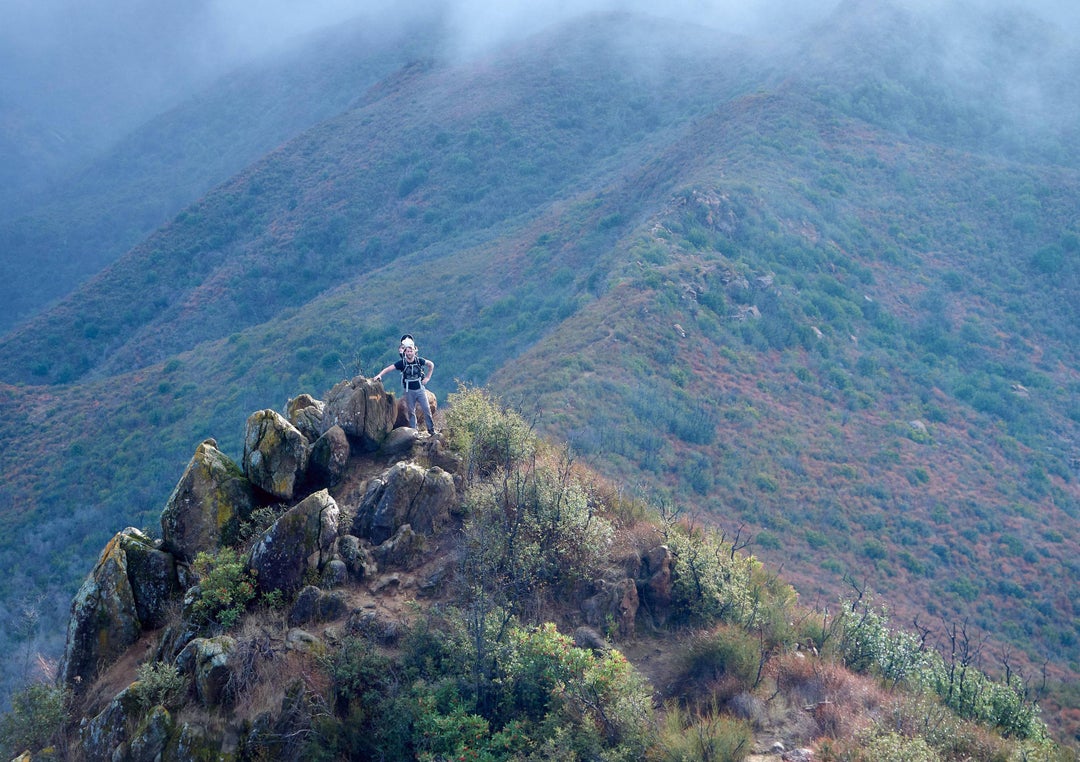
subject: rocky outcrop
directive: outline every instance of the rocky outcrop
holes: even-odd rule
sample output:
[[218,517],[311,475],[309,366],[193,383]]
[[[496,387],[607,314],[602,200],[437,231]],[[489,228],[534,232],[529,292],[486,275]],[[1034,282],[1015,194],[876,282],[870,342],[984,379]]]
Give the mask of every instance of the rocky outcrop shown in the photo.
[[291,500],[298,485],[303,482],[307,470],[310,443],[306,437],[286,419],[275,411],[267,409],[254,413],[248,418],[245,436],[243,459],[244,472],[252,484],[274,497],[284,500]]
[[[305,394],[289,402],[287,417],[266,409],[248,418],[240,465],[221,452],[212,438],[200,443],[161,513],[162,540],[154,540],[135,529],[125,529],[110,541],[74,600],[60,676],[68,686],[85,689],[149,629],[162,631],[139,657],[174,665],[190,678],[193,694],[204,708],[230,710],[244,684],[245,642],[221,633],[221,624],[194,613],[206,593],[191,564],[199,553],[237,546],[246,529],[262,516],[258,509],[296,502],[259,536],[243,561],[261,593],[283,591],[291,629],[283,647],[287,650],[325,649],[325,644],[296,626],[351,619],[347,593],[338,588],[360,580],[378,585],[379,561],[386,566],[412,570],[425,551],[427,536],[446,527],[459,499],[453,476],[431,463],[441,450],[440,439],[417,445],[416,432],[406,429],[399,441],[392,441],[394,398],[363,378],[337,384],[325,403]],[[272,729],[290,727],[286,717],[269,714],[258,723],[212,728],[172,714],[164,706],[150,707],[134,683],[82,724],[80,735],[86,759],[149,760],[215,758],[235,753],[238,744],[258,745],[275,737]],[[342,490],[352,506],[362,494],[364,505],[352,526],[363,526],[365,536],[345,535],[339,539],[341,509],[328,489],[350,478]],[[392,463],[419,451],[424,467],[410,461],[397,462],[376,478],[364,481],[365,468],[350,473],[352,455],[367,452]]]
[[434,533],[446,525],[450,517],[450,510],[457,497],[453,479],[449,473],[438,467],[425,469],[413,463],[402,462],[396,464],[380,477],[371,480],[358,509],[352,527],[352,535],[370,539],[373,544],[378,545],[393,536],[402,526],[409,524],[415,532],[426,534]]
[[[65,651],[60,670],[61,678],[67,685],[77,688],[86,684],[96,676],[101,665],[111,663],[139,637],[145,625],[154,626],[162,617],[165,604],[178,590],[173,567],[167,555],[154,548],[152,541],[136,529],[128,528],[119,533],[109,542],[73,600]],[[148,572],[145,577],[140,571],[133,580],[131,572],[132,567]]]
[[201,551],[214,549],[220,544],[234,540],[240,522],[248,518],[256,502],[251,484],[237,464],[217,449],[215,440],[205,440],[198,448],[167,502],[160,519],[162,529],[163,549],[182,561],[189,562]]
[[328,393],[322,418],[323,432],[335,425],[340,426],[350,440],[362,451],[372,451],[378,448],[392,429],[395,416],[393,397],[383,390],[381,383],[358,377],[348,381],[343,381],[333,387]]
[[320,574],[327,563],[333,558],[337,539],[340,508],[326,490],[321,490],[305,499],[282,515],[259,539],[251,553],[250,568],[255,572],[258,588],[263,592],[278,590],[291,593],[301,589],[306,573]]

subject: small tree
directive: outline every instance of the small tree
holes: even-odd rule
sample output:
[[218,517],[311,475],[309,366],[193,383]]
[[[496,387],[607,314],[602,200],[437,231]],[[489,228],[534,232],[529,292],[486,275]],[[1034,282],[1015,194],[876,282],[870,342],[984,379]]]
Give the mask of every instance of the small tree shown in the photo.
[[64,686],[41,682],[30,684],[12,695],[12,709],[0,719],[0,751],[5,759],[11,759],[25,751],[36,752],[48,746],[56,744],[62,737],[63,730],[67,722],[70,691]]

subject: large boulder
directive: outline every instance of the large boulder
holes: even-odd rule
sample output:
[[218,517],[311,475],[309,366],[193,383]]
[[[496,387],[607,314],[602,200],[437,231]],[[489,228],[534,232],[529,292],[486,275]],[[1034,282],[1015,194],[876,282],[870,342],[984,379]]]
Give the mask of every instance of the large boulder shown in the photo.
[[373,553],[380,567],[397,567],[405,569],[411,569],[417,564],[422,555],[424,548],[424,540],[422,536],[413,531],[408,523],[398,528],[394,535],[376,547]]
[[256,574],[257,587],[263,592],[278,590],[290,593],[300,589],[309,570],[318,575],[334,556],[340,513],[338,505],[325,489],[313,494],[289,510],[264,532],[251,552],[250,567]]
[[349,575],[356,580],[369,579],[375,576],[378,572],[378,568],[368,546],[358,538],[349,534],[339,536],[338,547],[338,555],[345,564]]
[[350,447],[346,434],[340,426],[334,425],[318,438],[312,447],[308,470],[309,484],[319,487],[331,487],[337,485],[344,476],[350,456]]
[[287,501],[292,499],[297,486],[303,482],[307,470],[310,441],[295,427],[275,411],[267,409],[253,414],[248,418],[245,435],[243,459],[244,472],[252,484],[273,496]]
[[348,613],[348,606],[343,594],[337,591],[326,592],[314,586],[307,586],[300,592],[288,614],[287,621],[290,627],[295,627],[313,622],[331,621],[342,618]]
[[185,762],[191,760],[225,760],[234,759],[235,755],[227,755],[225,747],[227,740],[218,729],[209,729],[195,722],[179,722],[172,733],[161,757],[162,762]]
[[167,709],[159,705],[151,708],[147,716],[136,728],[132,734],[131,739],[126,745],[126,749],[122,746],[118,748],[118,753],[114,753],[113,760],[118,756],[128,762],[159,762],[175,726],[175,721]]
[[167,617],[168,604],[181,593],[181,586],[178,579],[176,561],[172,554],[159,550],[150,539],[134,528],[127,528],[118,536],[126,557],[128,578],[134,598],[137,616],[143,629],[155,629],[163,626]]
[[191,675],[197,698],[206,707],[228,705],[234,696],[230,695],[229,684],[232,678],[232,666],[230,658],[236,648],[236,641],[227,635],[213,638],[198,638],[189,643],[177,657],[176,664],[181,672]]
[[322,421],[324,431],[335,425],[339,425],[349,438],[361,451],[373,451],[379,447],[393,427],[395,412],[393,396],[387,393],[380,382],[357,376],[350,381],[343,381],[334,386],[327,396]]
[[375,546],[392,537],[404,524],[409,524],[416,533],[431,534],[442,528],[448,521],[456,499],[456,492],[452,476],[441,468],[436,467],[425,469],[411,462],[399,462],[381,476],[371,480],[354,519],[352,534],[370,540]]
[[315,441],[326,429],[323,424],[325,404],[306,393],[289,400],[286,407],[287,420],[295,427],[310,441]]
[[218,450],[213,440],[205,440],[198,448],[168,500],[161,516],[163,549],[173,554],[179,561],[190,562],[201,551],[215,549],[219,545],[234,540],[241,522],[247,520],[256,503],[254,491],[250,483],[236,463]]
[[90,683],[98,674],[99,669],[112,663],[138,638],[142,630],[134,593],[128,577],[128,561],[124,545],[124,534],[138,531],[129,529],[113,537],[103,550],[95,566],[81,586],[72,603],[65,650],[60,669],[61,678],[65,684],[77,689]]

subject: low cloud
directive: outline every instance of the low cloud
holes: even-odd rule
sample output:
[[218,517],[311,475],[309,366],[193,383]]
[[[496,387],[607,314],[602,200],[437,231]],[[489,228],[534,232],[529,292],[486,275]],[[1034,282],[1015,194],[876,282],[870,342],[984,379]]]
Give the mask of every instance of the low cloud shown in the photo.
[[[438,16],[454,37],[452,49],[465,56],[580,15],[616,11],[637,12],[684,21],[752,37],[768,37],[827,18],[839,5],[882,2],[878,0],[664,0],[533,0],[525,3],[506,0],[329,0],[194,0],[184,3],[148,3],[141,0],[8,0],[0,5],[0,110],[47,125],[82,125],[104,133],[120,131],[222,73],[253,58],[272,54],[298,36],[363,15],[373,24],[408,16]],[[1002,0],[984,0],[947,4],[948,14],[932,0],[899,0],[898,5],[940,14],[944,24],[956,24],[956,67],[977,67],[985,50],[972,42],[965,21],[990,9],[1021,8],[1026,13],[1035,12],[1061,28],[1071,40],[1080,26],[1080,9],[1072,2],[1049,0],[1017,6]],[[1019,60],[1017,70],[1035,76],[1053,66],[1039,50],[1034,64]],[[1017,94],[1042,92],[1023,77],[1011,86]]]

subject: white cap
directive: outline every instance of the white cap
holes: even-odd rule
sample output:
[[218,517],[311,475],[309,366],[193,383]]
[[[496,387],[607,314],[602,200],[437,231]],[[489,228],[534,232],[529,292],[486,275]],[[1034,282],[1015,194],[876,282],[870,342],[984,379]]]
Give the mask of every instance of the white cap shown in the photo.
[[404,338],[401,343],[402,348],[408,348],[410,347],[415,348],[415,342],[410,338]]

